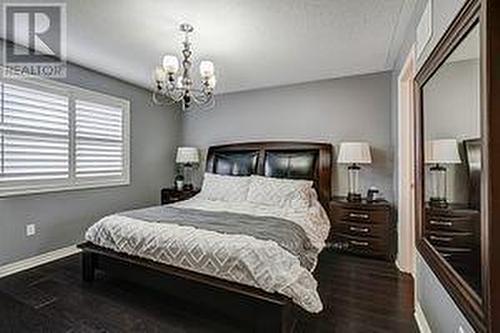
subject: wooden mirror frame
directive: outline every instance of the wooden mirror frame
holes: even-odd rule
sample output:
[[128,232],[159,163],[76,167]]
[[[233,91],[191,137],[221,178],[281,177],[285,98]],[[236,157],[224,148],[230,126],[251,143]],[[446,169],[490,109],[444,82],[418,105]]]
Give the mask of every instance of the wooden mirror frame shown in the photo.
[[[495,217],[500,217],[500,178],[487,165],[500,165],[500,93],[490,95],[491,91],[500,91],[500,44],[498,40],[500,36],[500,6],[491,0],[467,0],[415,77],[415,103],[416,117],[415,121],[416,145],[416,243],[419,252],[433,271],[474,328],[479,332],[500,332],[499,315],[500,307],[498,293],[499,268],[489,263],[500,263],[500,219],[495,227],[493,223]],[[423,88],[454,50],[468,35],[476,25],[480,27],[481,41],[481,66],[481,134],[482,146],[481,213],[481,270],[482,292],[478,295],[472,288],[437,251],[424,236],[425,194],[424,180],[425,170],[424,155]],[[494,128],[497,134],[488,129]]]

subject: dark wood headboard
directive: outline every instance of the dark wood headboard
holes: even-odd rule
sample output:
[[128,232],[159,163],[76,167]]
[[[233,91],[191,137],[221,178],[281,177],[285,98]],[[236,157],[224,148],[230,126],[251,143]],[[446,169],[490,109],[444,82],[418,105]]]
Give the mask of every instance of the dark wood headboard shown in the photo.
[[296,142],[251,142],[247,143],[236,143],[210,147],[207,156],[206,171],[220,174],[246,176],[253,174],[280,178],[303,179],[313,180],[315,189],[317,190],[320,201],[326,208],[331,196],[332,152],[332,145],[324,143]]
[[481,186],[482,168],[481,164],[482,156],[482,143],[480,138],[475,139],[469,139],[463,141],[464,151],[465,149],[466,165],[469,176],[468,182],[469,186],[468,195],[468,201],[469,207],[473,209],[480,210],[481,208]]

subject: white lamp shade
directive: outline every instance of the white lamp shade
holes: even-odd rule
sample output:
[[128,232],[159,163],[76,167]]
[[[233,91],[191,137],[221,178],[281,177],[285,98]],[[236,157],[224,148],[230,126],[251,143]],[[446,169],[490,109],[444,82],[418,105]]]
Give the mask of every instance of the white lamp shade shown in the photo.
[[357,164],[369,164],[372,162],[369,143],[363,142],[343,142],[340,146],[339,155],[338,153],[337,163],[352,164],[356,163]]
[[164,82],[166,78],[166,74],[165,70],[161,67],[159,66],[155,68],[154,74],[154,78],[156,82]]
[[458,149],[458,142],[454,139],[440,139],[438,140],[432,140],[426,141],[425,146],[425,162],[429,164],[460,164],[461,161]]
[[165,55],[163,58],[163,67],[166,72],[170,74],[174,74],[178,71],[179,67],[179,63],[177,57],[173,55]]
[[212,76],[213,76],[215,71],[213,62],[206,60],[202,61],[201,62],[199,68],[200,69],[200,73],[203,78],[208,78]]
[[176,159],[176,163],[185,164],[190,164],[199,163],[199,158],[198,149],[194,147],[178,147],[177,152]]

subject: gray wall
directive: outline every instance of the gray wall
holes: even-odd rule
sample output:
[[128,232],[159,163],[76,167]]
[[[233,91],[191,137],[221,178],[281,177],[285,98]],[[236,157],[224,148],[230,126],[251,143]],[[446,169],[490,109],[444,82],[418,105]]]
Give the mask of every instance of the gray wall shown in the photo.
[[480,108],[479,87],[480,85],[479,60],[465,60],[456,62],[446,63],[440,68],[424,87],[424,104],[425,112],[424,117],[425,135],[426,139],[432,139],[455,138],[459,140],[470,138],[476,138],[480,136]]
[[[158,203],[160,188],[172,183],[174,172],[174,154],[178,139],[181,135],[181,117],[176,110],[150,105],[150,93],[146,90],[77,66],[70,65],[68,71],[68,77],[62,81],[85,88],[127,99],[131,101],[131,184],[128,186],[21,196],[0,199],[0,265],[15,261],[74,244],[82,240],[86,228],[102,216],[125,209],[150,205]],[[37,228],[37,234],[31,237],[25,237],[25,225],[34,222]]]
[[416,276],[418,282],[417,297],[430,327],[434,333],[460,333],[459,328],[462,327],[464,333],[469,333],[474,331],[450,296],[442,286],[438,279],[422,257],[418,254],[417,259],[417,266],[418,268]]
[[[463,326],[466,332],[472,332],[472,329],[464,316],[453,302],[444,288],[437,278],[433,275],[432,271],[426,262],[419,256],[417,262],[415,282],[417,293],[417,300],[420,304],[424,313],[428,319],[432,330],[435,332],[457,332],[458,326]],[[394,161],[397,164],[397,147],[398,141],[397,132],[398,116],[397,102],[398,98],[397,91],[398,77],[405,60],[410,50],[416,39],[416,27],[425,6],[428,0],[419,0],[416,5],[415,10],[415,14],[407,30],[406,37],[394,66],[392,81],[392,114],[391,118],[393,143],[394,145],[393,151],[395,152]],[[417,71],[425,61],[465,1],[463,0],[433,0],[433,31],[431,39],[425,48],[423,53],[417,61]],[[397,165],[395,163],[393,183],[394,190],[397,198]],[[442,301],[446,297],[446,301]]]
[[[390,136],[390,94],[391,72],[321,81],[253,91],[226,94],[218,96],[216,108],[204,113],[189,113],[184,116],[183,129],[183,144],[199,147],[204,150],[211,145],[241,141],[264,140],[295,140],[327,142],[337,145],[342,141],[367,141],[371,144],[374,163],[363,168],[362,181],[363,193],[372,185],[379,187],[388,199],[392,201],[392,154]],[[335,166],[333,178],[333,189],[336,194],[346,194],[346,165]]]

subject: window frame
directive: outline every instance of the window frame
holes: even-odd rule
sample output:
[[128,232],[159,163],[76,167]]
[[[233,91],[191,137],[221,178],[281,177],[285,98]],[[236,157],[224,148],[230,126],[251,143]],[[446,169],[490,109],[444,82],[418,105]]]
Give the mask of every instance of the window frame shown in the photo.
[[[0,78],[0,83],[12,84],[33,89],[39,89],[40,91],[58,94],[66,96],[69,102],[68,107],[68,114],[69,120],[68,131],[69,135],[68,152],[69,167],[68,170],[68,178],[52,180],[26,180],[6,182],[4,186],[0,186],[0,198],[33,194],[68,191],[98,188],[122,186],[130,185],[130,101],[126,99],[65,83],[37,77],[25,77],[21,79]],[[123,173],[122,177],[109,180],[105,178],[96,177],[92,177],[88,179],[77,178],[75,173],[76,163],[76,100],[80,100],[95,103],[122,108],[123,112],[122,120],[123,158]]]

